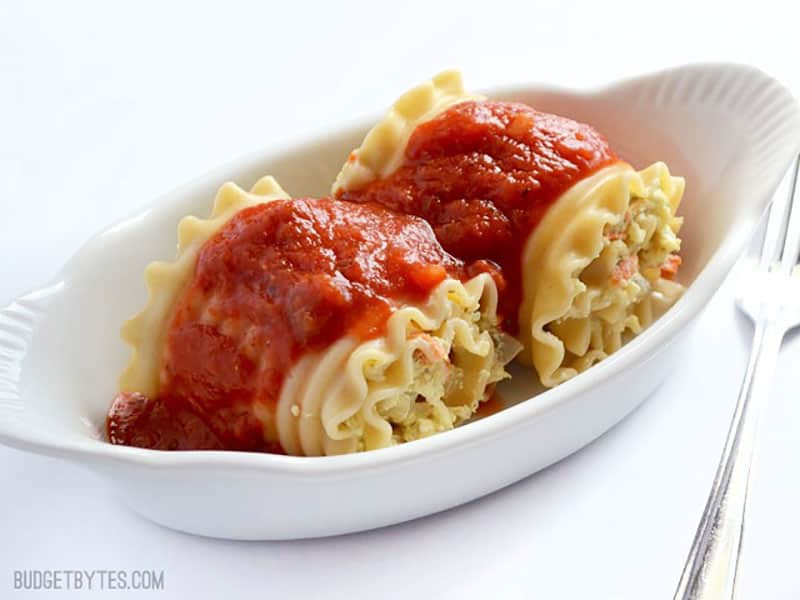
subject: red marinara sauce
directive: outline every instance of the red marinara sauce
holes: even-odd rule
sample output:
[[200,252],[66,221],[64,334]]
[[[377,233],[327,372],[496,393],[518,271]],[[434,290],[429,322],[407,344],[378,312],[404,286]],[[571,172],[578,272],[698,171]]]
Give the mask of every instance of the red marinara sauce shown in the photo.
[[414,130],[406,147],[403,164],[390,176],[367,184],[364,188],[338,194],[344,201],[377,202],[398,211],[423,217],[432,225],[437,237],[447,251],[465,261],[486,260],[496,263],[502,270],[507,286],[501,290],[500,307],[506,329],[515,334],[521,295],[521,256],[524,244],[553,201],[576,182],[618,160],[605,139],[592,127],[561,116],[539,112],[524,104],[492,101],[467,101],[454,106]]
[[426,221],[369,203],[357,205],[330,199],[278,200],[242,210],[200,248],[193,276],[174,307],[162,360],[159,395],[154,399],[126,391],[118,395],[107,418],[107,434],[111,443],[158,449],[218,449],[281,452],[273,419],[284,377],[302,354],[322,350],[347,334],[364,340],[381,335],[392,310],[401,302],[424,301],[435,286],[449,275],[463,279],[470,270],[442,249]]

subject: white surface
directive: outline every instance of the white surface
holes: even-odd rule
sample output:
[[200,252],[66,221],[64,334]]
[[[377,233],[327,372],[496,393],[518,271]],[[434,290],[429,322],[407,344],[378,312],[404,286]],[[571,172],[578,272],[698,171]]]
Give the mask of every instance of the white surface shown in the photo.
[[[466,4],[407,8],[379,32],[369,33],[366,19],[376,6],[342,17],[340,3],[325,9],[302,6],[182,10],[90,7],[60,15],[54,5],[39,15],[22,13],[21,2],[0,9],[0,181],[5,218],[0,223],[0,301],[5,301],[48,278],[91,232],[189,178],[233,157],[317,127],[372,112],[406,86],[444,66],[461,66],[475,88],[524,78],[579,85],[688,60],[724,59],[754,62],[800,93],[796,22],[779,4],[757,3],[749,14],[735,14],[728,3],[671,5],[648,17],[637,2],[629,17],[606,4],[588,11],[550,8],[542,14],[496,3],[478,19]],[[417,590],[444,597],[482,597],[494,592],[508,597],[583,598],[670,597],[710,484],[745,357],[748,329],[735,315],[727,285],[709,306],[692,335],[685,368],[628,420],[585,450],[538,475],[486,499],[445,514],[377,532],[327,540],[286,543],[238,543],[203,540],[162,530],[126,512],[94,477],[63,463],[0,448],[0,482],[4,508],[0,513],[0,596],[10,595],[13,568],[164,568],[168,598],[191,590],[197,598],[219,596],[231,589],[273,597],[344,597],[408,595]],[[774,397],[767,414],[750,515],[742,597],[795,598],[800,592],[794,570],[800,523],[791,510],[799,498],[797,374],[788,367],[800,358],[798,335],[786,342]],[[613,27],[616,33],[590,45],[581,41],[589,32]],[[262,118],[286,110],[285,120]]]
[[[185,532],[232,539],[294,539],[348,533],[389,525],[459,505],[510,484],[565,457],[606,431],[641,403],[672,372],[685,353],[684,340],[688,323],[705,307],[747,242],[744,235],[758,220],[799,145],[800,110],[786,89],[753,68],[732,65],[707,65],[672,69],[607,86],[598,91],[555,91],[540,85],[521,84],[511,89],[486,89],[488,97],[519,100],[544,110],[563,112],[596,125],[631,164],[644,165],[661,158],[691,183],[680,209],[684,216],[681,281],[689,287],[674,307],[646,332],[585,374],[527,401],[539,388],[531,369],[517,368],[512,380],[498,387],[506,402],[517,405],[481,421],[432,438],[378,452],[306,460],[275,455],[235,453],[155,453],[107,444],[100,439],[109,403],[117,388],[116,377],[129,359],[129,350],[119,339],[119,324],[144,304],[142,273],[149,260],[173,255],[178,220],[187,214],[204,215],[221,182],[231,180],[247,187],[268,172],[293,194],[325,194],[342,162],[375,118],[356,128],[316,137],[298,148],[274,147],[233,163],[160,198],[153,207],[91,239],[50,284],[0,313],[0,355],[0,373],[14,373],[11,394],[0,387],[0,442],[80,462],[108,477],[133,510],[159,523]],[[682,148],[689,143],[694,149],[690,157]],[[755,108],[742,100],[757,98]]]

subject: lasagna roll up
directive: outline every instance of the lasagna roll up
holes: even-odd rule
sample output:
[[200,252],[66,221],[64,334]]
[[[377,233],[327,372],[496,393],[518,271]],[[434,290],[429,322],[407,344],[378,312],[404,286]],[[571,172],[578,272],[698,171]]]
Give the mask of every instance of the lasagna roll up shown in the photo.
[[614,153],[603,136],[590,126],[556,115],[539,112],[524,104],[494,101],[465,93],[458,72],[446,72],[403,95],[350,155],[333,186],[333,196],[352,202],[374,202],[427,219],[445,250],[464,261],[485,260],[497,263],[505,281],[498,304],[506,329],[525,346],[520,359],[535,367],[544,386],[555,386],[617,350],[626,337],[637,334],[678,297],[683,288],[672,280],[680,263],[678,231],[682,221],[676,214],[685,183],[660,162],[638,172]]
[[385,447],[449,429],[472,416],[497,381],[507,377],[504,366],[515,354],[515,341],[498,330],[496,284],[490,275],[470,269],[441,249],[426,221],[369,204],[357,206],[330,199],[289,199],[271,178],[263,178],[248,194],[231,183],[221,187],[209,220],[186,217],[179,225],[177,260],[150,264],[145,272],[149,295],[146,307],[123,326],[123,337],[133,348],[132,360],[120,378],[120,389],[107,418],[107,436],[112,443],[158,449],[215,449],[272,452],[308,456],[338,454]]

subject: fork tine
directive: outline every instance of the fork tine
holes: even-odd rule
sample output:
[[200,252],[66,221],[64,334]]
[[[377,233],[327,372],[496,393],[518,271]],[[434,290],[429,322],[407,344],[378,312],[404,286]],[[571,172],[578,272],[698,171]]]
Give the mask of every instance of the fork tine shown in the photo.
[[784,194],[774,197],[770,207],[766,231],[762,243],[759,264],[761,272],[767,272],[773,269],[773,265],[780,260],[789,225],[792,202],[797,187],[798,173],[800,166],[800,155],[798,155],[793,162],[788,195]]
[[[779,258],[779,250],[781,247],[782,232],[784,225],[787,221],[785,218],[788,205],[788,200],[784,195],[774,196],[768,209],[769,211],[766,229],[761,245],[759,260],[759,271],[764,272],[768,272],[775,260]],[[792,177],[792,184],[795,178]]]
[[793,197],[797,182],[800,165],[800,155],[793,161],[789,183],[789,193],[775,194],[770,205],[766,230],[762,242],[759,263],[759,270],[763,272],[773,270],[773,266],[780,260],[788,227]]
[[787,220],[786,229],[780,261],[780,271],[784,273],[789,274],[792,270],[800,261],[800,198],[800,189],[798,186],[798,172],[800,168],[800,154],[796,159],[788,201],[789,205],[789,214]]

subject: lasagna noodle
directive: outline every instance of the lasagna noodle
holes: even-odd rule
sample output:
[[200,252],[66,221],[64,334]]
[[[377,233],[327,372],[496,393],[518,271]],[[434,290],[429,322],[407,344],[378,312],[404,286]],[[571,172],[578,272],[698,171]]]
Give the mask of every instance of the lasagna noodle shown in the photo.
[[[302,455],[338,454],[383,447],[424,437],[448,429],[470,418],[496,382],[508,376],[504,368],[521,346],[498,330],[496,282],[486,273],[464,282],[449,278],[436,286],[424,303],[408,305],[400,303],[390,315],[385,336],[363,342],[350,337],[339,339],[322,352],[301,356],[285,378],[276,407],[255,401],[250,408],[263,429],[264,440],[278,441],[288,453]],[[120,378],[120,391],[137,392],[154,399],[161,389],[162,365],[167,356],[166,339],[175,305],[192,277],[200,248],[241,209],[288,196],[271,177],[264,177],[248,193],[229,182],[219,189],[210,218],[185,217],[178,226],[178,255],[174,262],[153,262],[144,271],[149,295],[145,308],[123,325],[122,336],[133,348],[131,360]],[[231,330],[231,338],[245,339],[244,332]]]
[[638,172],[622,162],[603,169],[573,186],[555,202],[526,243],[523,253],[523,300],[520,310],[520,340],[525,348],[520,358],[535,367],[544,385],[554,387],[619,349],[626,334],[637,334],[676,300],[683,287],[661,276],[661,266],[670,254],[679,251],[680,241],[677,236],[681,221],[675,214],[684,189],[684,179],[670,175],[666,165],[658,163]]
[[[681,220],[674,215],[683,193],[684,179],[671,176],[664,163],[657,163],[638,173],[621,161],[579,182],[557,199],[537,229],[529,236],[522,253],[523,298],[519,314],[520,330],[519,339],[525,348],[520,359],[535,366],[544,385],[553,386],[577,374],[620,348],[626,335],[637,334],[677,299],[683,287],[660,276],[661,263],[681,246],[677,235]],[[333,194],[357,190],[369,182],[390,176],[402,163],[406,145],[415,128],[460,102],[484,98],[465,93],[459,73],[450,70],[407,92],[373,128],[344,165],[333,186]],[[611,276],[624,265],[636,272],[613,286],[609,284]]]
[[368,132],[359,148],[353,151],[337,177],[333,186],[332,193],[335,197],[338,192],[358,189],[371,181],[385,177],[394,172],[402,163],[406,146],[411,135],[418,125],[430,120],[454,105],[469,100],[483,100],[483,96],[465,93],[460,72],[452,70],[441,73],[407,92],[396,101],[385,116]]
[[207,220],[188,215],[180,221],[178,228],[177,258],[172,262],[155,261],[145,268],[145,281],[148,292],[148,298],[144,309],[127,321],[122,327],[121,336],[133,349],[129,363],[119,378],[120,391],[138,392],[153,398],[159,391],[159,375],[169,322],[175,304],[181,292],[193,274],[199,248],[241,209],[277,199],[287,199],[287,195],[272,177],[266,176],[259,180],[248,193],[231,182],[224,184],[217,193],[211,215]]
[[281,446],[291,455],[329,455],[382,448],[450,429],[472,416],[494,383],[508,376],[503,367],[520,350],[516,341],[497,330],[497,289],[490,275],[482,274],[464,283],[454,279],[446,279],[435,288],[424,304],[399,306],[388,319],[386,336],[362,342],[347,337],[338,341],[324,352],[303,357],[290,372],[283,386],[278,404],[276,419]]

